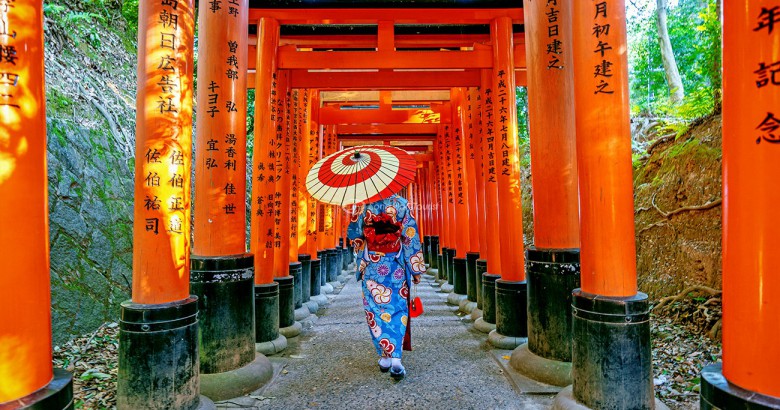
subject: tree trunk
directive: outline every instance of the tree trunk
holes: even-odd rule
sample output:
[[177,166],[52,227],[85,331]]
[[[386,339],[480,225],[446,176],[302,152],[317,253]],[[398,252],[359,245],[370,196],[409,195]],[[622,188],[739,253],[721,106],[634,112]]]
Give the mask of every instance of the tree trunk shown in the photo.
[[675,58],[669,36],[667,24],[667,0],[657,0],[657,13],[656,18],[661,54],[666,78],[672,102],[675,104],[682,102],[684,95],[684,89]]

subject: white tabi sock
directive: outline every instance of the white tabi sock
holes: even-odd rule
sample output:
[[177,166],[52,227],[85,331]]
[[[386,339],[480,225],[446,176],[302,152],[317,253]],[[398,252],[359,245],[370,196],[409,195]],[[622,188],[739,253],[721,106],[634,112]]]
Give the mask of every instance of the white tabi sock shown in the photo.
[[379,365],[384,368],[391,367],[391,358],[380,358],[379,361]]
[[401,362],[401,359],[399,358],[392,358],[392,368],[396,371],[400,371],[404,369],[404,367]]

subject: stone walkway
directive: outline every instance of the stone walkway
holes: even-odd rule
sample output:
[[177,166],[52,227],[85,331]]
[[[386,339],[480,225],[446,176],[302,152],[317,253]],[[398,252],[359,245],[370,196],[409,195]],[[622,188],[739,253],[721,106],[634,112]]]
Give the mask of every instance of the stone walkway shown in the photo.
[[365,320],[359,283],[352,276],[338,293],[329,296],[330,304],[319,311],[319,319],[306,327],[300,336],[290,339],[288,349],[271,358],[276,374],[270,383],[250,395],[217,403],[219,409],[250,409],[259,408],[292,409],[316,408],[327,409],[454,409],[549,409],[555,393],[548,386],[537,385],[517,375],[508,365],[509,351],[491,349],[487,343],[487,335],[475,331],[454,312],[455,308],[446,304],[446,294],[440,293],[430,277],[425,275],[417,290],[424,303],[425,313],[412,321],[412,336],[413,352],[404,352],[403,362],[407,370],[406,378],[398,382],[378,370],[377,359]]

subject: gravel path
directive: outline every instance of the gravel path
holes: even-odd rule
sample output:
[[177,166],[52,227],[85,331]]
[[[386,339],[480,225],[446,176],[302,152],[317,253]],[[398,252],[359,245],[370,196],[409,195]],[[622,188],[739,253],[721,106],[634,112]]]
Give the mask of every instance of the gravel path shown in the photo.
[[300,409],[304,408],[395,409],[425,408],[430,409],[548,409],[554,396],[548,394],[522,394],[510,378],[504,362],[487,346],[486,336],[471,329],[446,304],[446,294],[437,293],[429,276],[424,278],[417,291],[424,303],[425,313],[412,321],[413,352],[404,352],[404,363],[407,370],[407,377],[399,382],[392,381],[388,373],[379,373],[375,352],[366,325],[361,299],[360,285],[352,276],[340,292],[330,297],[332,302],[319,312],[320,318],[298,337],[291,339],[287,350],[271,358],[275,368],[275,378],[262,389],[250,395],[218,403],[219,408],[257,408]]

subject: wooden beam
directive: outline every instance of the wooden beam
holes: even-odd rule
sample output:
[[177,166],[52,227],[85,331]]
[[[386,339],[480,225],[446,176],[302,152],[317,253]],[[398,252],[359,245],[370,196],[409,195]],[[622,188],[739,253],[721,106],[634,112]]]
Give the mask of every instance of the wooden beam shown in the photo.
[[386,110],[374,109],[370,110],[356,109],[351,110],[330,106],[324,106],[319,111],[319,123],[324,125],[365,124],[394,124],[417,123],[439,123],[440,115],[432,110],[428,109],[390,110]]
[[311,72],[307,70],[291,70],[291,82],[293,88],[316,88],[324,90],[348,90],[409,89],[447,89],[455,87],[477,87],[480,83],[480,73],[476,70],[452,71],[397,71],[389,70],[358,72]]
[[493,64],[491,50],[477,49],[471,51],[338,51],[298,51],[293,46],[279,47],[278,60],[280,69],[476,69],[491,68]]
[[378,134],[393,134],[395,140],[402,136],[418,135],[430,135],[435,136],[438,130],[439,124],[434,124],[426,123],[424,124],[382,124],[360,125],[338,125],[337,132],[339,136],[344,136],[352,134],[366,136]]
[[374,9],[249,9],[249,19],[250,25],[261,17],[268,17],[276,19],[283,25],[340,24],[375,24],[382,20],[391,20],[398,24],[488,24],[497,17],[511,17],[513,24],[523,24],[523,8],[503,9],[395,9],[378,8]]

